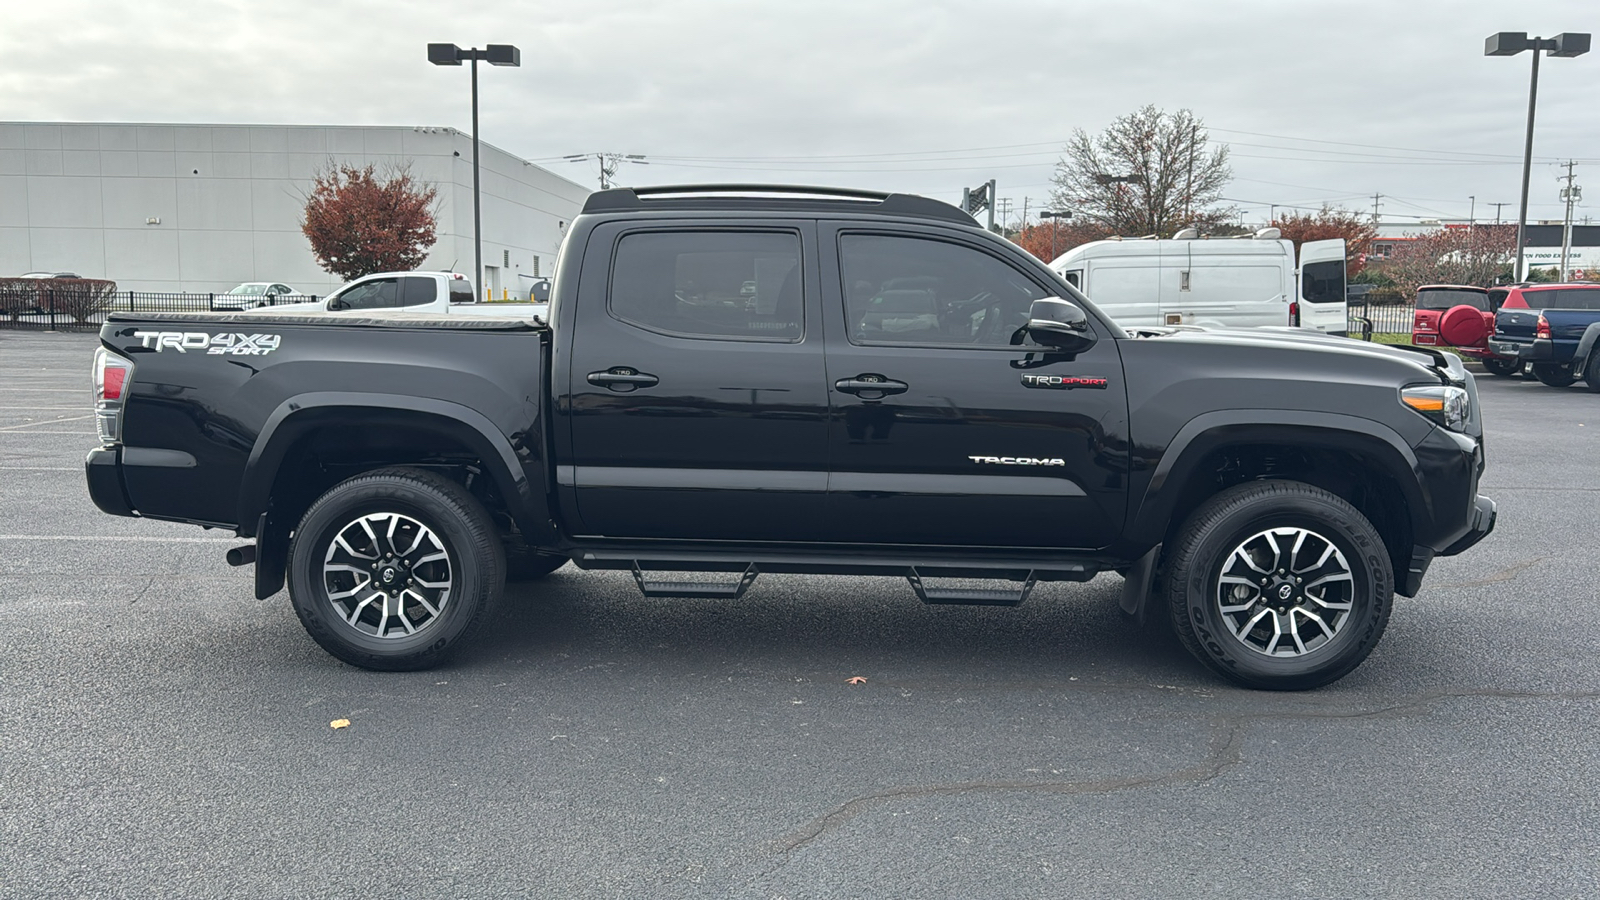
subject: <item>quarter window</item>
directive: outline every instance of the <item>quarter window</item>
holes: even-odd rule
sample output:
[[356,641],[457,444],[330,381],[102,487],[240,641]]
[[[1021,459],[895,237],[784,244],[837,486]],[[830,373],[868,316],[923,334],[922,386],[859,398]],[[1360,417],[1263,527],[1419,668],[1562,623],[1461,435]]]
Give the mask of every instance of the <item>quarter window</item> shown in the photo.
[[1047,296],[1039,286],[1012,266],[975,249],[945,241],[897,236],[849,234],[840,237],[841,271],[850,338],[854,343],[972,346],[1008,346],[1028,320],[1032,301]]
[[615,318],[648,330],[687,337],[796,342],[804,335],[799,236],[779,232],[683,231],[625,234],[616,251],[610,297],[610,312]]

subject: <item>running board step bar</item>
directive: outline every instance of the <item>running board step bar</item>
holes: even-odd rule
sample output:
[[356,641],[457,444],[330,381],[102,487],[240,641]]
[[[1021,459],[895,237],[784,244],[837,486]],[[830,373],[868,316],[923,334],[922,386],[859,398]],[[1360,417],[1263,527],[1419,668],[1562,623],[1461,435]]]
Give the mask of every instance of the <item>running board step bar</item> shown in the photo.
[[1026,600],[1037,582],[1036,572],[1030,571],[1018,589],[935,588],[924,584],[924,575],[914,566],[906,572],[906,577],[916,595],[923,603],[933,605],[956,605],[1017,606]]
[[741,598],[760,574],[756,564],[749,564],[737,581],[730,583],[726,582],[676,581],[649,580],[636,559],[633,564],[632,571],[637,584],[643,595],[648,598],[736,599]]

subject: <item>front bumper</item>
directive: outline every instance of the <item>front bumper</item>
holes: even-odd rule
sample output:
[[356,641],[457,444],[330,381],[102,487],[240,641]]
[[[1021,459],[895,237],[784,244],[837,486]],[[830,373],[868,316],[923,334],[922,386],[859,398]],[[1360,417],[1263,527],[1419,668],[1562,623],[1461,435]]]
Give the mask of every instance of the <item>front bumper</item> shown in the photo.
[[1495,502],[1491,499],[1479,494],[1475,500],[1468,532],[1444,550],[1440,551],[1438,555],[1449,556],[1461,553],[1475,545],[1492,532],[1496,523],[1497,510]]
[[137,515],[128,500],[122,477],[119,449],[102,447],[90,451],[85,460],[86,478],[91,499],[98,508],[107,514],[132,517]]

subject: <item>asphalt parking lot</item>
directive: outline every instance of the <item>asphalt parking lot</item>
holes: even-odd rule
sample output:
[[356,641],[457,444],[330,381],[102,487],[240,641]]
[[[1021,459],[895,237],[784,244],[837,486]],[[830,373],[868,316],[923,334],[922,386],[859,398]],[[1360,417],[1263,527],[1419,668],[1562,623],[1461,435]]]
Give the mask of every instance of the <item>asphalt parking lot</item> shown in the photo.
[[1363,667],[1332,687],[1306,694],[1249,693],[1217,681],[1164,633],[1137,631],[1114,609],[1120,579],[1041,586],[1021,609],[922,607],[902,580],[763,576],[741,602],[643,600],[627,575],[564,569],[541,584],[512,588],[495,632],[445,670],[382,676],[341,665],[306,638],[284,596],[254,601],[249,571],[224,564],[225,534],[101,515],[85,495],[80,460],[95,440],[86,384],[94,336],[0,332],[0,897],[893,897],[1296,896],[1592,897],[1600,894],[1600,607],[1595,547],[1600,528],[1600,395],[1481,375],[1490,463],[1483,490],[1500,504],[1498,531],[1466,556],[1437,561],[1420,596],[1398,601],[1386,637]]

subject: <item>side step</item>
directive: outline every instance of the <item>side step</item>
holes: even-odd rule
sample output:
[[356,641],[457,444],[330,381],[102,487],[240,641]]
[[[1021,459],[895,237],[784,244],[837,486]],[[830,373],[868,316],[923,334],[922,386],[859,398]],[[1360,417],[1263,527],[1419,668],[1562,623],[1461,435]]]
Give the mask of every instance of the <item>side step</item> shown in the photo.
[[1030,570],[1018,589],[935,588],[924,584],[924,575],[915,566],[906,572],[906,578],[919,599],[926,604],[955,605],[1017,606],[1026,600],[1037,581],[1037,573]]
[[632,571],[641,593],[647,598],[740,599],[760,574],[756,564],[749,564],[737,581],[732,583],[667,581],[649,580],[637,561],[633,562]]

